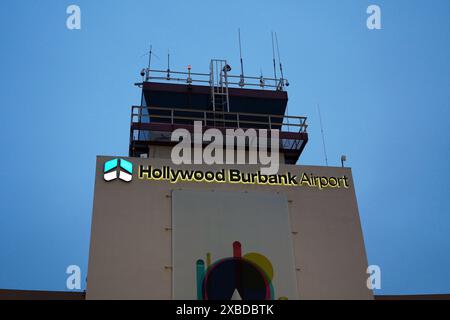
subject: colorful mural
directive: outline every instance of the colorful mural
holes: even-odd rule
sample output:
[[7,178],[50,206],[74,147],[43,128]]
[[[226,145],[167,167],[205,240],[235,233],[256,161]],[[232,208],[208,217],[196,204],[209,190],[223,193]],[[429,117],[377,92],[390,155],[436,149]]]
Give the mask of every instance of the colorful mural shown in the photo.
[[173,281],[172,295],[174,300],[255,300],[298,299],[297,283],[287,199],[283,195],[252,192],[245,193],[241,192],[219,191],[174,190],[172,194],[172,237],[173,267],[172,271]]
[[[242,244],[236,240],[233,244],[233,256],[220,259],[211,264],[211,253],[206,253],[206,262],[201,259],[197,260],[196,265],[197,291],[197,300],[272,300],[276,297],[272,283],[274,275],[274,270],[271,261],[266,257],[259,253],[252,252],[242,255]],[[284,296],[279,299],[286,299]]]

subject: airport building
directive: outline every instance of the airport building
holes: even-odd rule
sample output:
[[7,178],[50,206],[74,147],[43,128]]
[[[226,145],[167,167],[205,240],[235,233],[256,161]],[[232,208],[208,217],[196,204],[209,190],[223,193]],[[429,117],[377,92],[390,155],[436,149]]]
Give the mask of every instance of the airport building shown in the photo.
[[[301,155],[308,142],[308,122],[304,115],[287,115],[287,81],[283,76],[271,78],[232,75],[230,66],[223,60],[211,60],[209,73],[193,73],[190,67],[185,71],[142,69],[142,81],[136,84],[142,90],[141,103],[131,107],[129,156],[98,156],[97,160],[86,299],[181,299],[194,300],[373,299],[373,292],[367,288],[367,260],[351,168],[301,165]],[[279,149],[279,170],[274,174],[264,174],[261,164],[239,162],[236,155],[241,147],[224,143],[223,157],[231,150],[235,161],[231,164],[206,164],[196,162],[195,153],[202,154],[210,145],[204,140],[194,141],[211,129],[226,138],[233,132],[257,132],[257,136],[245,137],[244,153],[247,159],[262,151],[273,152]],[[174,164],[171,153],[178,142],[171,136],[176,130],[187,133],[192,139],[192,163]],[[278,145],[264,146],[253,141],[265,133],[271,136],[278,134]],[[195,124],[201,124],[200,133]]]
[[[303,165],[301,156],[308,142],[308,121],[304,115],[288,115],[288,80],[274,72],[274,78],[244,76],[241,59],[241,75],[231,75],[231,68],[225,60],[211,60],[209,73],[194,73],[189,65],[186,71],[152,70],[149,66],[141,71],[142,80],[135,85],[141,89],[141,102],[131,107],[129,151],[127,156],[97,156],[91,235],[86,292],[71,292],[16,290],[0,290],[0,300],[95,300],[99,299],[264,300],[353,299],[364,300],[449,300],[450,295],[419,295],[375,296],[367,286],[368,265],[351,168]],[[174,163],[172,154],[179,144],[173,137],[178,131],[191,139],[189,163]],[[277,154],[278,171],[270,173],[264,172],[265,166],[249,160],[261,155]],[[214,150],[215,159],[223,160],[212,165],[200,161],[218,135],[222,134],[224,144]]]

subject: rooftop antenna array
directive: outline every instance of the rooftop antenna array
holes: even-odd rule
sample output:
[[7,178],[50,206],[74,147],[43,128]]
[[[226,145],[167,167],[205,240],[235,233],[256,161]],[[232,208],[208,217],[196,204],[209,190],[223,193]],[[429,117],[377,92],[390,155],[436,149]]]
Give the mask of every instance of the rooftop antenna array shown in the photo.
[[[247,76],[244,72],[244,64],[242,50],[242,44],[240,28],[238,28],[239,51],[240,57],[240,75],[232,75],[228,72],[232,70],[230,66],[225,74],[222,69],[217,71],[222,71],[219,78],[219,83],[222,82],[226,86],[237,86],[241,88],[248,87],[255,87],[266,88],[283,91],[285,86],[289,86],[288,80],[284,79],[283,68],[280,57],[280,51],[278,42],[277,33],[272,31],[272,51],[274,78],[261,76]],[[152,44],[150,50],[147,54],[149,55],[147,68],[142,69],[141,73],[142,79],[142,83],[137,83],[138,86],[142,86],[144,82],[149,82],[152,80],[158,80],[174,82],[182,82],[190,85],[196,83],[214,85],[211,81],[213,77],[212,73],[206,73],[192,72],[192,68],[189,64],[186,71],[172,71],[170,65],[170,50],[167,51],[167,69],[161,68],[160,70],[156,69],[151,69],[153,56],[159,60],[158,56],[154,54]],[[278,66],[280,68],[281,78],[277,73],[277,52],[279,61]],[[217,58],[210,61],[217,61]]]

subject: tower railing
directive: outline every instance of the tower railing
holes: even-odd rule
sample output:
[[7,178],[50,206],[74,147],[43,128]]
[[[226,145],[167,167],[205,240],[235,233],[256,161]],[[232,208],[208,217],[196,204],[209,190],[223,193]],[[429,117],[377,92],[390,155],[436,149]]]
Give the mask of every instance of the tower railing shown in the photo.
[[[196,83],[200,85],[206,85],[213,86],[212,79],[214,78],[213,71],[209,73],[205,73],[191,72],[191,67],[188,65],[188,71],[182,71],[164,70],[144,68],[141,73],[142,79],[142,83],[149,82],[153,80],[168,82],[190,84]],[[247,87],[257,87],[264,89],[284,91],[285,86],[289,86],[289,81],[284,78],[274,78],[261,76],[257,77],[256,76],[236,75],[229,74],[227,70],[227,74],[224,85],[231,87],[238,87],[242,88]]]
[[[215,127],[215,111],[206,110],[177,108],[171,108],[147,106],[133,106],[131,116],[131,124],[154,123],[158,123],[176,125],[193,125],[195,121],[201,121],[203,126],[208,127]],[[224,124],[223,128],[255,128],[278,129],[285,132],[306,133],[308,127],[306,117],[267,114],[232,112],[226,112],[221,120]]]

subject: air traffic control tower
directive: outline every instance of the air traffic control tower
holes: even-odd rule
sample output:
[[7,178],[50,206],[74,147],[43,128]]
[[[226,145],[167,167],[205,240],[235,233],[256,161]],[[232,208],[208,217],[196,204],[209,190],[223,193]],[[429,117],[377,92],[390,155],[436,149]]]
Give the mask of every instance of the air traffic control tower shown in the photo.
[[[131,108],[129,156],[98,156],[97,161],[86,299],[274,300],[283,299],[373,299],[372,291],[367,288],[367,261],[351,169],[347,168],[297,165],[308,140],[307,117],[287,115],[288,83],[283,77],[265,78],[231,74],[231,68],[225,60],[211,60],[209,73],[193,73],[190,66],[182,72],[142,69],[142,82],[136,84],[142,91],[140,104]],[[280,167],[276,175],[263,175],[259,164],[175,164],[170,156],[177,141],[172,141],[172,132],[180,128],[194,137],[214,128],[227,136],[227,129],[240,130],[279,130]],[[246,155],[250,158],[252,141],[246,140]],[[208,143],[203,143],[192,148],[208,149]],[[202,132],[198,132],[194,124],[200,124]]]

